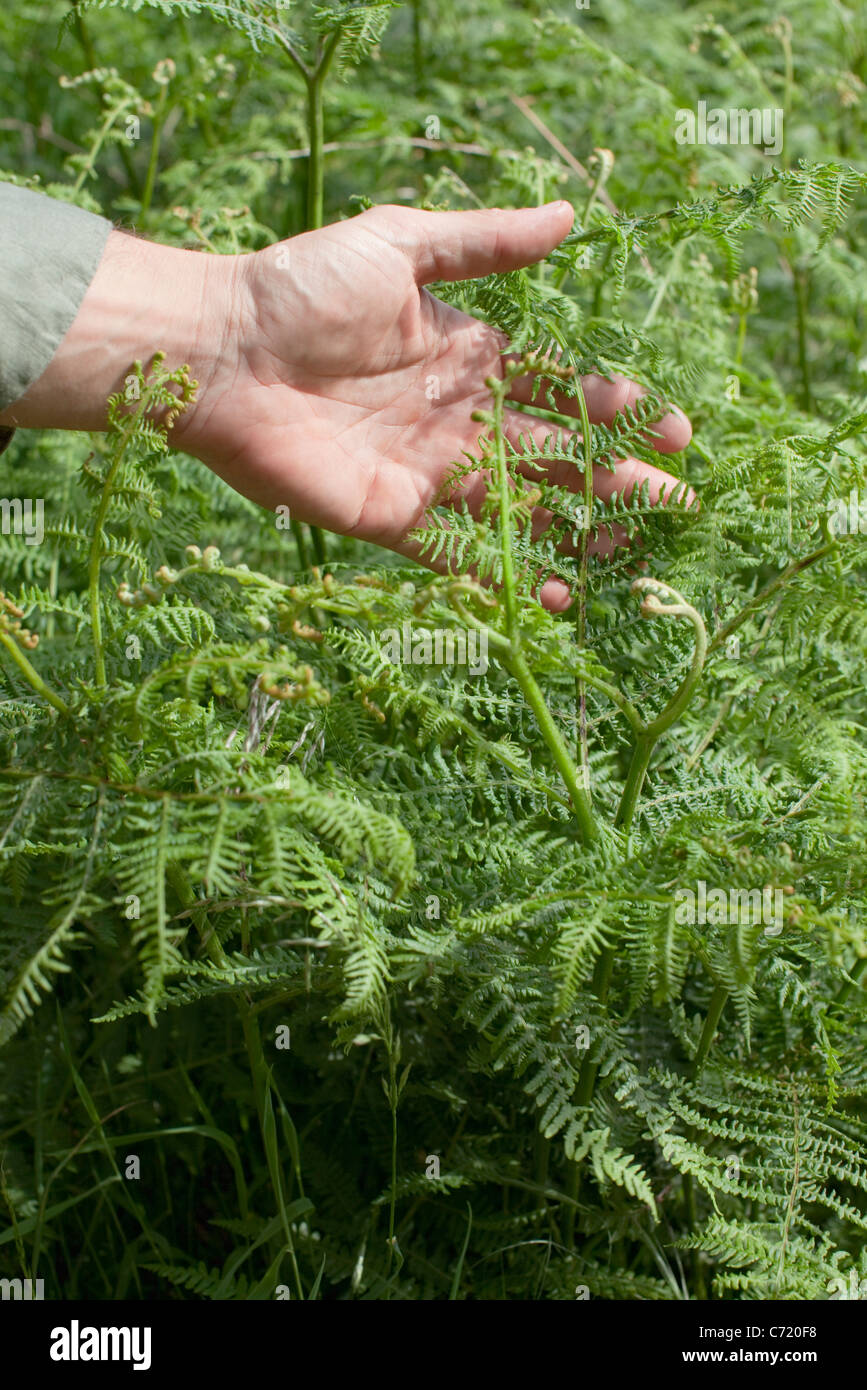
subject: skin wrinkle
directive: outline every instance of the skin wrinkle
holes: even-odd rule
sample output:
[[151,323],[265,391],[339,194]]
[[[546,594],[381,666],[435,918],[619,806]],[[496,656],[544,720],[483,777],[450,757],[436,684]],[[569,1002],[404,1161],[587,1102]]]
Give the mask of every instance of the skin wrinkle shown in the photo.
[[[350,255],[358,257],[362,261],[364,269],[368,274],[372,274],[382,281],[384,292],[390,292],[391,288],[389,277],[384,274],[382,267],[376,260],[372,260],[365,254],[361,246],[354,246],[350,244],[348,248],[342,244],[341,249],[344,253],[348,249]],[[345,326],[345,308],[341,308],[336,315],[336,320],[333,326],[335,333],[339,333]],[[405,343],[400,338],[393,351],[392,361],[400,359],[401,351],[405,349]],[[384,374],[392,369],[392,363],[381,366],[377,375]],[[395,248],[384,238],[377,238],[393,249]],[[308,308],[310,308],[310,299],[316,296],[308,295]],[[368,236],[372,234],[372,229],[367,229]],[[318,301],[316,307],[321,308]]]
[[366,487],[354,522],[350,526],[346,533],[350,537],[354,537],[363,525],[365,515],[373,489],[378,480],[378,464],[375,460],[373,466],[368,474]]
[[[367,478],[363,496],[355,520],[344,533],[348,536],[353,537],[364,524],[364,519],[370,497],[379,477],[379,462],[377,458],[360,460],[358,453],[351,451],[341,440],[340,436],[357,427],[359,421],[353,421],[335,434],[329,432],[328,438],[330,443],[339,445],[347,460],[357,467],[359,465],[367,469]],[[420,514],[424,512],[429,502],[419,499]],[[397,539],[402,538],[403,530],[394,532]],[[408,426],[394,426],[405,432]]]

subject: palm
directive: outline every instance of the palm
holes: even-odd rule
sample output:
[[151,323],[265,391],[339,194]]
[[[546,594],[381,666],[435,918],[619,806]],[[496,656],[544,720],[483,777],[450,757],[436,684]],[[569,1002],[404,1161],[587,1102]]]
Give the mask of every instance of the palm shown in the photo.
[[[471,413],[489,401],[484,378],[500,374],[505,338],[494,329],[446,305],[423,288],[423,281],[508,268],[544,254],[531,239],[514,248],[507,245],[504,220],[527,214],[503,214],[491,240],[491,222],[481,225],[490,247],[456,245],[429,235],[420,245],[417,219],[486,219],[498,214],[418,214],[406,209],[381,208],[242,259],[246,291],[238,341],[184,431],[180,446],[209,464],[234,487],[270,509],[286,505],[294,517],[412,554],[405,534],[419,522],[453,464],[474,447],[480,430]],[[630,383],[589,378],[585,386],[592,419],[609,419],[630,394]],[[658,491],[673,478],[629,459],[616,486],[647,475]],[[689,436],[688,423],[667,416],[659,448],[681,448]],[[545,433],[550,428],[511,411],[507,428]],[[483,490],[470,479],[468,501],[474,508]],[[615,483],[608,478],[597,480],[611,492]],[[541,244],[554,244],[550,229]]]

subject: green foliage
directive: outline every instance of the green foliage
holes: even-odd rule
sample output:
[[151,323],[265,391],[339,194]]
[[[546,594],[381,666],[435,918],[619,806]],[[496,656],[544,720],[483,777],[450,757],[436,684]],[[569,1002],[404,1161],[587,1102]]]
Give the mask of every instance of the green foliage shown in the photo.
[[[848,162],[863,144],[864,18],[796,3],[770,31],[756,6],[715,5],[714,16],[653,0],[638,27],[618,0],[599,13],[475,0],[469,7],[338,5],[96,0],[70,10],[56,61],[75,85],[34,76],[29,44],[64,17],[31,5],[0,18],[5,68],[33,130],[47,109],[72,152],[5,132],[10,172],[179,244],[243,251],[303,228],[309,208],[293,174],[307,145],[301,65],[336,57],[325,92],[329,215],[352,214],[351,197],[444,206],[516,203],[569,194],[577,224],[545,265],[434,291],[504,330],[538,388],[521,437],[506,428],[505,385],[493,381],[476,451],[456,461],[452,482],[478,471],[487,479],[481,514],[438,502],[421,537],[439,575],[330,536],[326,563],[311,570],[300,538],[167,448],[150,408],[182,405],[193,385],[156,359],[115,402],[105,439],[18,435],[7,455],[11,493],[48,499],[44,547],[0,535],[0,1042],[0,1174],[9,1227],[0,1233],[0,1268],[45,1277],[52,1296],[206,1298],[446,1299],[591,1298],[827,1298],[834,1279],[865,1275],[865,827],[864,535],[835,523],[844,502],[865,497],[864,174]],[[728,106],[784,105],[787,157],[777,169],[746,148],[677,146],[673,113],[699,93]],[[648,459],[652,425],[672,397],[691,414],[695,442],[670,468],[690,484],[654,506],[646,489],[591,498],[586,481],[627,454]],[[386,644],[406,626],[487,640],[487,669],[394,661]],[[580,373],[634,374],[649,394],[580,440],[562,431],[582,415]],[[683,912],[699,885],[773,913]],[[570,164],[503,94],[507,71],[569,153]],[[134,1199],[115,1166],[136,1139],[152,1179]],[[554,616],[536,598],[545,577],[565,580],[576,602]],[[126,114],[142,116],[142,147],[120,137]],[[622,543],[595,559],[590,541]]]

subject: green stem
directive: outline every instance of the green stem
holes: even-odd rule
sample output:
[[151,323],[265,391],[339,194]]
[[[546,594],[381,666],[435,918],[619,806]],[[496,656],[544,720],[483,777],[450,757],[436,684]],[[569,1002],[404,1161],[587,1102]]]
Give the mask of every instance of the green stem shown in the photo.
[[[861,957],[847,972],[853,981],[860,985],[861,977],[867,969],[867,957]],[[844,1003],[851,993],[854,986],[850,981],[845,981],[834,997],[834,1003],[838,1005]]]
[[306,216],[307,230],[319,229],[323,224],[324,208],[324,83],[342,37],[342,30],[338,27],[329,36],[314,69],[306,71],[309,148]]
[[486,383],[492,391],[493,399],[494,461],[499,503],[499,534],[503,569],[502,576],[507,634],[511,643],[516,644],[519,637],[517,601],[512,541],[511,494],[509,474],[505,454],[503,419],[504,401],[510,378],[508,374],[502,382],[490,378]]
[[306,223],[307,231],[322,227],[324,212],[324,116],[323,91],[318,69],[307,78],[307,111],[309,146],[310,150],[307,170]]
[[688,616],[693,623],[695,634],[695,644],[690,668],[675,695],[658,717],[647,726],[646,733],[651,737],[653,744],[677,720],[687,707],[697,683],[701,676],[708,649],[707,632],[702,618],[691,605],[682,604],[674,606],[664,606],[652,611]]
[[587,685],[597,689],[607,695],[624,716],[635,734],[640,735],[644,730],[644,726],[636,708],[626,696],[614,686],[596,676],[584,671],[581,676],[582,681]]
[[722,985],[716,985],[712,994],[693,1065],[693,1076],[697,1075],[701,1068],[707,1055],[718,1027],[720,1018],[728,998],[728,992]]
[[[698,1223],[695,1187],[691,1174],[687,1173],[683,1177],[683,1189],[686,1208],[687,1227],[691,1234],[697,1230]],[[702,1301],[707,1297],[706,1284],[702,1251],[695,1248],[692,1261],[696,1300]]]
[[7,650],[24,677],[33,689],[60,713],[69,716],[70,710],[62,698],[47,685],[33,666],[12,635],[0,628],[0,642]]
[[523,655],[513,650],[512,656],[502,656],[503,663],[519,683],[523,693],[535,716],[541,733],[552,755],[570,795],[572,803],[584,840],[589,843],[597,838],[599,832],[590,803],[577,769],[564,740],[557,727],[536,681]]
[[735,362],[736,369],[741,369],[747,324],[747,314],[741,314],[739,318],[739,325],[736,349]]
[[597,149],[594,153],[598,164],[596,175],[591,185],[582,220],[583,226],[589,228],[590,218],[595,205],[604,190],[608,178],[613,168],[614,159],[610,151]]
[[613,252],[613,242],[608,241],[604,253],[597,277],[592,310],[592,318],[599,318],[602,312],[602,299],[604,288],[609,282],[607,271]]
[[73,188],[74,193],[80,192],[88,175],[92,172],[98,155],[110,130],[115,123],[133,103],[130,97],[123,102],[109,111],[98,132],[94,143],[80,171]]
[[[322,227],[324,216],[324,84],[342,37],[342,29],[336,28],[329,36],[313,70],[302,65],[289,44],[284,45],[304,74],[307,88],[307,107],[309,150],[306,198],[306,230],[315,230]],[[322,528],[310,525],[310,536],[318,565],[327,564],[327,552]]]
[[141,199],[139,218],[140,225],[144,226],[151,204],[154,188],[158,163],[161,134],[165,118],[165,112],[168,84],[164,83],[161,87],[153,120],[149,158],[144,188]]
[[[632,757],[614,823],[629,832],[654,746],[662,734],[683,712],[701,675],[707,651],[707,635],[702,616],[675,590],[660,581],[639,578],[632,586],[633,591],[643,592],[642,617],[667,616],[686,617],[692,624],[696,635],[691,667],[674,696],[656,719],[637,734]],[[606,1003],[615,960],[615,948],[609,945],[601,951],[596,961],[592,983],[593,990],[601,1004]],[[586,1056],[580,1069],[577,1089],[578,1105],[587,1106],[592,1102],[599,1067]],[[580,1186],[581,1165],[576,1165],[570,1181],[576,1202]],[[673,603],[663,604],[660,597],[674,599]]]
[[295,540],[298,552],[299,567],[302,571],[306,571],[310,569],[310,560],[306,537],[301,523],[293,518],[290,523],[293,536]]
[[[88,70],[93,71],[99,67],[98,60],[90,36],[83,19],[77,7],[77,0],[69,0],[75,13],[75,22],[73,26],[84,53]],[[122,140],[118,148],[127,176],[130,186],[137,197],[140,190],[139,182],[129,148]],[[100,94],[105,97],[106,89],[100,82],[99,87]]]
[[632,757],[615,819],[614,826],[622,826],[626,831],[630,829],[634,813],[644,780],[656,739],[649,738],[646,729],[636,740]]
[[[638,734],[614,825],[630,828],[654,745],[665,731],[679,718],[688,704],[702,672],[708,649],[707,631],[701,615],[674,590],[660,581],[639,578],[632,586],[633,590],[644,593],[641,609],[643,617],[662,616],[686,617],[692,624],[696,636],[689,670],[672,698],[658,716]],[[659,596],[674,599],[674,603],[663,604]]]
[[310,76],[311,70],[297,51],[292,43],[278,27],[266,23],[265,26],[276,40],[283,48],[305,80]]
[[317,566],[327,566],[327,551],[324,533],[321,527],[311,525],[309,529]]
[[414,87],[416,97],[420,96],[424,83],[424,61],[422,27],[422,0],[412,0],[412,24]]
[[90,36],[87,30],[82,16],[78,8],[78,0],[70,0],[71,7],[75,13],[75,21],[74,26],[77,36],[82,47],[89,70],[94,71],[98,65],[97,59]]
[[747,604],[743,610],[718,629],[709,643],[708,650],[712,651],[724,643],[728,636],[750,617],[755,610],[763,605],[764,601],[798,573],[836,549],[838,545],[838,540],[832,540],[815,551],[790,564],[771,581]]
[[675,246],[666,271],[659,283],[642,325],[644,331],[652,326],[664,298],[678,269],[685,240],[680,240]]
[[[605,947],[600,954],[595,963],[591,986],[601,1005],[606,1003],[610,986],[615,956],[613,947]],[[567,1179],[567,1193],[573,1205],[567,1210],[566,1241],[568,1247],[574,1242],[574,1230],[584,1161],[571,1164]],[[593,1099],[600,1063],[591,1061],[588,1054],[584,1059],[580,1068],[576,1092],[576,1104],[580,1107],[589,1106]]]
[[[614,948],[605,948],[597,958],[592,979],[592,988],[600,1003],[604,1005],[608,996],[614,964]],[[576,1095],[576,1103],[581,1107],[589,1105],[592,1099],[600,1063],[590,1061],[588,1056],[582,1065]]]
[[106,685],[106,674],[103,650],[99,593],[100,568],[102,552],[102,530],[110,501],[112,483],[122,460],[125,449],[136,427],[139,417],[136,412],[122,432],[107,472],[96,516],[89,560],[89,602],[95,661],[95,678],[98,685]]
[[[586,642],[586,607],[590,540],[591,534],[590,519],[593,501],[593,440],[586,400],[580,378],[576,378],[577,399],[581,423],[584,460],[583,479],[584,501],[584,522],[579,567],[579,588],[576,623],[576,636],[579,649],[584,649]],[[578,746],[585,787],[589,790],[589,754],[587,734],[586,695],[586,682],[580,673],[576,681],[576,693],[578,708]]]
[[801,378],[801,406],[807,412],[812,412],[813,404],[807,346],[807,329],[809,294],[809,271],[805,266],[793,267],[796,297],[798,339],[798,359]]

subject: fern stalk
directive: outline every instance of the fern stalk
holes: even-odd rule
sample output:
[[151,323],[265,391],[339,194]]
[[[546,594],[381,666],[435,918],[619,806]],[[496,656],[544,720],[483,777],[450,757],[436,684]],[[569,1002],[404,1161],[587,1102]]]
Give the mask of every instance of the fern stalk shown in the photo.
[[23,676],[34,690],[38,694],[60,713],[67,716],[70,714],[70,709],[60,695],[51,689],[39,674],[11,635],[0,628],[0,642],[7,650]]
[[810,284],[809,269],[803,265],[795,265],[793,269],[797,314],[798,361],[801,380],[801,406],[805,412],[810,413],[813,408],[813,400],[807,343]]
[[[99,69],[99,62],[88,30],[78,7],[77,0],[70,0],[70,5],[74,13],[73,29],[83,51],[88,70],[93,72]],[[123,140],[118,142],[117,147],[125,169],[130,187],[137,197],[140,193],[140,184],[128,145]],[[103,104],[109,99],[105,85],[101,82],[97,82],[97,86],[102,96]]]
[[713,991],[704,1023],[694,1061],[694,1074],[698,1074],[701,1069],[708,1054],[718,1027],[721,1016],[728,998],[728,992],[722,985],[716,985]]
[[[576,378],[576,392],[581,423],[584,454],[583,484],[584,490],[585,524],[582,538],[580,558],[578,605],[576,624],[576,635],[579,647],[583,649],[586,642],[586,630],[587,584],[591,530],[590,523],[593,499],[593,446],[591,426],[585,396],[580,378]],[[578,743],[580,762],[584,772],[585,784],[589,792],[589,755],[587,735],[586,688],[583,676],[579,675],[576,682],[576,691],[579,715]]]
[[315,67],[306,71],[309,148],[306,213],[307,231],[322,227],[324,212],[324,84],[343,34],[338,26],[329,36],[325,44],[321,49]]
[[150,209],[156,178],[161,137],[164,122],[168,88],[167,79],[161,86],[153,119],[151,141],[145,183],[141,198],[139,217],[140,225],[144,226]]
[[137,427],[138,413],[132,415],[119,437],[106,475],[95,520],[89,560],[89,603],[94,654],[96,684],[104,687],[106,683],[106,673],[103,649],[99,586],[102,551],[102,530],[110,502],[112,485],[124,455],[125,450]]
[[[638,734],[614,824],[629,832],[655,743],[666,730],[677,720],[689,704],[702,672],[707,651],[707,632],[701,615],[674,589],[658,580],[640,577],[632,586],[632,591],[642,593],[641,613],[643,617],[674,616],[687,618],[693,626],[695,639],[690,668],[674,695],[660,714]],[[596,959],[591,987],[600,1004],[606,1004],[615,960],[615,946],[607,946]],[[599,1066],[588,1055],[584,1059],[579,1073],[577,1104],[588,1107],[593,1099]],[[576,1199],[580,1186],[581,1166],[576,1164],[572,1179]],[[713,1020],[710,1009],[706,1026],[711,1028],[709,1043],[715,1033],[719,1015]],[[662,597],[674,601],[663,604]]]
[[509,657],[501,658],[504,664],[517,680],[527,701],[534,713],[541,733],[551,753],[570,795],[572,803],[584,840],[589,843],[598,838],[599,830],[585,789],[565,741],[556,725],[542,693],[522,653],[516,652]]
[[839,541],[834,539],[807,555],[791,563],[751,599],[743,609],[724,624],[715,632],[706,649],[711,652],[721,646],[732,633],[751,617],[753,613],[764,605],[766,599],[782,587],[793,577],[828,554],[839,549]]
[[[307,93],[307,110],[309,150],[306,197],[306,230],[315,230],[322,227],[324,218],[324,85],[343,33],[338,26],[329,36],[324,46],[320,48],[318,59],[314,68],[304,68]],[[309,525],[310,535],[317,564],[323,565],[328,561],[323,531],[319,526]]]
[[636,740],[626,779],[617,811],[614,824],[628,831],[631,827],[632,822],[649,763],[656,740],[650,737],[646,728]]
[[493,456],[499,503],[498,536],[501,550],[502,566],[502,585],[504,597],[507,634],[511,643],[515,646],[518,636],[518,617],[512,535],[512,511],[510,482],[505,453],[503,414],[505,398],[512,381],[519,372],[517,365],[507,368],[501,381],[490,376],[485,383],[491,392],[493,400],[493,412],[475,412],[472,418],[491,422],[493,430]]

